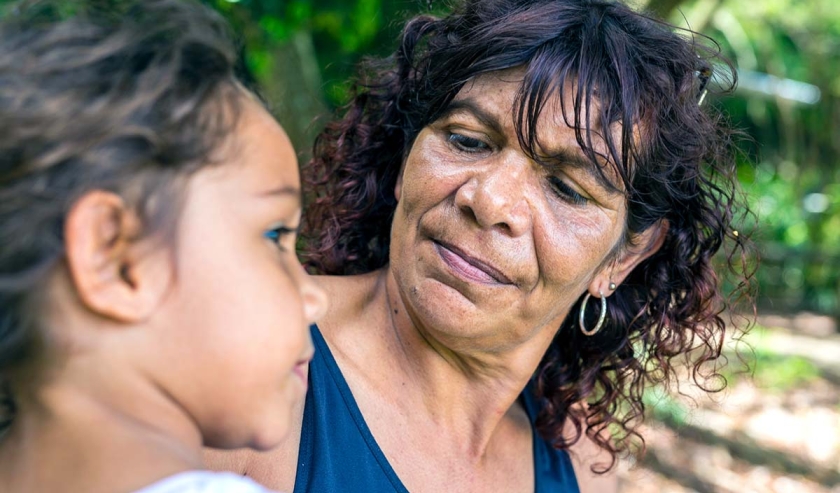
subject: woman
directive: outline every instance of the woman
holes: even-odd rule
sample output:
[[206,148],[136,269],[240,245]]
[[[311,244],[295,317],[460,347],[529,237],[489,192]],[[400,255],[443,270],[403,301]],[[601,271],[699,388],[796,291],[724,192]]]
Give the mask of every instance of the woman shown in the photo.
[[[422,16],[408,22],[395,56],[370,68],[342,119],[331,123],[317,141],[309,175],[317,197],[307,212],[309,241],[306,253],[310,265],[322,273],[332,308],[313,332],[316,347],[300,434],[272,454],[226,456],[222,466],[237,469],[273,487],[303,491],[601,491],[615,490],[615,478],[602,476],[635,434],[643,410],[642,387],[673,375],[670,359],[694,349],[696,371],[719,356],[725,325],[719,314],[726,306],[711,260],[728,238],[736,240],[728,258],[742,248],[732,227],[737,191],[727,135],[716,116],[699,105],[711,66],[691,40],[617,2],[597,0],[470,0],[444,19]],[[577,452],[574,472],[567,451],[576,447],[600,449],[603,461]]]

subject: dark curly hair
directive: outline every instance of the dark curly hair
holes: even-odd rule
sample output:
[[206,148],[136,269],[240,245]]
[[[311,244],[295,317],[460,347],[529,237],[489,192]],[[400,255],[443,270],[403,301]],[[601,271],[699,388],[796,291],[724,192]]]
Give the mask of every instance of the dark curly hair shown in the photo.
[[14,414],[14,400],[9,393],[9,373],[31,359],[41,344],[38,318],[48,274],[64,259],[64,218],[76,200],[91,190],[107,190],[121,195],[137,212],[147,233],[168,231],[177,218],[180,193],[186,177],[216,160],[215,152],[235,126],[243,92],[233,73],[237,54],[222,18],[201,5],[184,0],[89,1],[56,0],[20,3],[0,24],[0,246],[0,417],[9,418]]
[[[314,157],[303,173],[313,194],[306,213],[304,257],[315,272],[343,275],[365,273],[382,267],[388,263],[390,226],[396,204],[394,188],[402,162],[419,131],[440,117],[464,84],[482,74],[522,66],[525,74],[512,112],[522,148],[536,159],[539,140],[533,130],[548,99],[569,89],[574,94],[574,107],[562,109],[567,124],[575,130],[579,146],[592,161],[599,162],[593,141],[603,139],[607,158],[623,181],[628,208],[625,241],[662,220],[670,226],[661,249],[635,268],[610,299],[607,323],[595,337],[582,336],[571,316],[564,322],[536,371],[532,388],[543,403],[536,425],[543,437],[561,449],[570,447],[584,432],[611,455],[613,465],[619,452],[629,450],[633,436],[644,442],[636,430],[644,414],[642,394],[647,384],[668,382],[675,373],[674,358],[691,352],[695,380],[710,391],[723,387],[716,369],[726,326],[722,313],[739,299],[751,302],[750,283],[753,262],[747,252],[747,235],[734,229],[735,223],[747,210],[736,181],[734,133],[716,110],[698,104],[711,69],[732,71],[711,42],[698,43],[693,32],[678,33],[670,26],[609,0],[468,0],[443,19],[425,15],[410,20],[404,28],[398,50],[387,60],[368,60],[342,118],[328,124],[314,145]],[[713,258],[720,254],[736,282],[732,295],[724,295]],[[620,135],[598,135],[592,122],[620,123]],[[569,420],[576,434],[563,434]]]

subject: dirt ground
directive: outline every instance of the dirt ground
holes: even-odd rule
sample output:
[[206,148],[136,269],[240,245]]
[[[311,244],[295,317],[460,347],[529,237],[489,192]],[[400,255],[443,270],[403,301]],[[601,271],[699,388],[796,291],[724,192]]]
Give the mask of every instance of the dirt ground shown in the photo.
[[661,492],[665,493],[714,492],[840,493],[840,340],[833,320],[823,317],[799,315],[795,317],[759,317],[759,326],[746,338],[754,352],[752,363],[754,374],[730,377],[731,385],[723,392],[710,397],[684,384],[683,389],[691,398],[667,395],[653,409],[643,432],[649,450],[640,460],[623,460],[619,470],[621,493]]

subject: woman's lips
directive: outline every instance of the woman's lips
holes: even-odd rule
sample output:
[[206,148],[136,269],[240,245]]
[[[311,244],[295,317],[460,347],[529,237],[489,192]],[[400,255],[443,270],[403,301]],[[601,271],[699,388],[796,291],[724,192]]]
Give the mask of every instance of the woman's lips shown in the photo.
[[496,268],[467,254],[458,248],[451,245],[435,242],[435,246],[439,254],[446,264],[457,274],[461,277],[478,282],[484,283],[513,284],[508,278]]

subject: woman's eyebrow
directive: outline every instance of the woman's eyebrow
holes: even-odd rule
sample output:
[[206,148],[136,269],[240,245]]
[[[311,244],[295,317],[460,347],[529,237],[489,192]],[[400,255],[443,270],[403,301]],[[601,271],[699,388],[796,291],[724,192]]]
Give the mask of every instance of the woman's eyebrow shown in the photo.
[[482,108],[473,98],[465,98],[452,101],[440,117],[444,118],[456,113],[466,113],[478,120],[483,125],[489,128],[494,132],[500,135],[504,133],[503,127],[496,116]]
[[[582,154],[566,147],[560,147],[555,149],[542,149],[544,158],[541,163],[549,167],[555,167],[560,164],[585,171],[596,180],[601,187],[611,194],[622,194],[622,190],[609,180],[605,174],[596,169],[598,165]],[[474,118],[497,134],[504,135],[504,128],[495,115],[481,107],[479,103],[472,98],[453,100],[440,117],[445,118],[458,113],[464,113]]]
[[600,164],[594,163],[587,157],[566,147],[561,147],[546,153],[543,163],[549,167],[556,167],[559,165],[576,169],[581,169],[591,176],[608,192],[612,194],[621,194],[622,192],[617,186],[608,179],[605,173],[595,168]]

